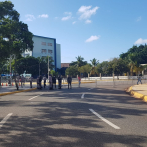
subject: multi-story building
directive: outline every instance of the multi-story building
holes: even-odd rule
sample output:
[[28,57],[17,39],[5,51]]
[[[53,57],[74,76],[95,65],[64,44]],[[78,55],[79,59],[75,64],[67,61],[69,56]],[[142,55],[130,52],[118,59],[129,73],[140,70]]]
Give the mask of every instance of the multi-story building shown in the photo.
[[43,57],[50,56],[54,61],[53,63],[55,67],[55,71],[56,71],[58,67],[60,70],[61,66],[61,48],[60,44],[58,44],[56,43],[56,39],[52,38],[39,36],[35,35],[33,35],[34,46],[33,51],[27,51],[27,49],[23,55],[25,57],[29,55],[29,56],[38,57]]

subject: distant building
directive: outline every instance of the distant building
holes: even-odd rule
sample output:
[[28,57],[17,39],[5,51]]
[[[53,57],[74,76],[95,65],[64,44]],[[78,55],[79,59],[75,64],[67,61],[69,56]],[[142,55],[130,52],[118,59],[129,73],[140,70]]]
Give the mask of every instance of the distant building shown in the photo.
[[63,67],[67,67],[68,68],[70,64],[71,63],[61,63],[61,69]]
[[26,50],[23,54],[24,57],[28,56],[29,54],[29,56],[38,57],[45,57],[49,55],[54,61],[53,63],[55,67],[55,70],[56,72],[58,67],[60,70],[61,66],[61,48],[60,44],[58,44],[56,43],[56,39],[52,38],[46,37],[41,36],[33,35],[34,46],[33,51],[28,51]]
[[66,70],[70,65],[70,63],[61,63],[60,75],[61,74],[63,76],[65,76],[65,72]]

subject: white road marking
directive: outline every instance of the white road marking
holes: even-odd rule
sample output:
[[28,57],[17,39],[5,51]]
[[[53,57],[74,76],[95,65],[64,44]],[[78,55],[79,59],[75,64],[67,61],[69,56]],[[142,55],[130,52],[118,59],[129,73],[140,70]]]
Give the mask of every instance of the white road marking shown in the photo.
[[117,126],[106,119],[104,118],[93,110],[94,109],[89,109],[91,112],[101,119],[112,127],[116,129],[120,129],[121,128]]
[[0,123],[0,129],[9,118],[13,113],[9,113]]
[[83,99],[85,94],[82,94],[81,98]]
[[42,94],[35,96],[29,99],[30,100],[31,100],[43,94],[42,92]]
[[87,90],[92,90],[94,88],[91,88]]

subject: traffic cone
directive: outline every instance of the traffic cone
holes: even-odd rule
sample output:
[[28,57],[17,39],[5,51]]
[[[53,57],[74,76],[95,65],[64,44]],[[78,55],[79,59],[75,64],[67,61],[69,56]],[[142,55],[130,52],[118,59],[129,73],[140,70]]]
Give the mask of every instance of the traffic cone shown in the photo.
[[12,81],[12,86],[14,86],[13,82]]
[[9,86],[7,84],[6,82],[6,86]]
[[3,82],[2,85],[3,87]]

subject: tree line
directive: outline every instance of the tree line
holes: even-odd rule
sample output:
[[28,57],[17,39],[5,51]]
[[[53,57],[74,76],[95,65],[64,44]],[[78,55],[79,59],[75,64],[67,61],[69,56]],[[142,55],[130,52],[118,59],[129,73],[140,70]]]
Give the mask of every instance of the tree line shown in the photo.
[[33,49],[33,42],[32,37],[33,39],[33,35],[28,29],[28,28],[27,24],[26,24],[21,21],[19,21],[20,14],[14,9],[14,6],[11,1],[3,1],[5,2],[0,2],[0,74],[7,71],[7,68],[8,62],[11,58],[17,60],[23,52],[27,49],[28,51],[32,51]]
[[101,73],[101,76],[108,76],[113,74],[114,73],[116,75],[124,75],[125,72],[125,75],[138,75],[139,71],[140,72],[147,67],[146,65],[144,66],[140,65],[143,64],[147,64],[147,45],[145,44],[146,45],[134,46],[131,48],[125,53],[120,54],[118,58],[114,58],[109,61],[104,61],[100,63],[98,59],[94,58],[91,60],[90,61],[91,63],[86,62],[88,61],[84,61],[84,58],[80,56],[76,57],[76,61],[72,61],[70,64],[70,67],[66,69],[65,74],[67,75],[71,75],[74,77],[76,77],[78,75],[87,76],[88,74],[91,76],[100,76]]

